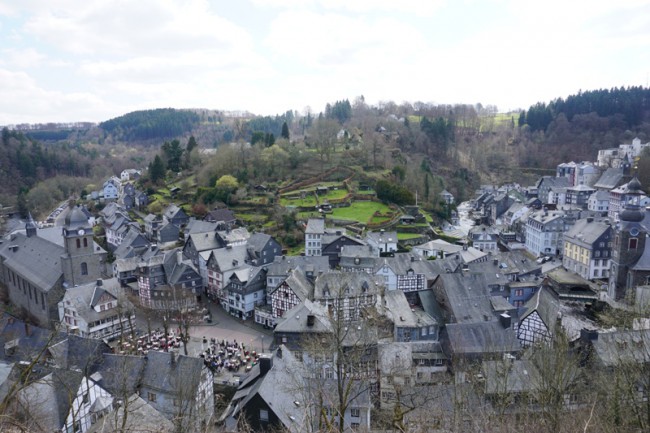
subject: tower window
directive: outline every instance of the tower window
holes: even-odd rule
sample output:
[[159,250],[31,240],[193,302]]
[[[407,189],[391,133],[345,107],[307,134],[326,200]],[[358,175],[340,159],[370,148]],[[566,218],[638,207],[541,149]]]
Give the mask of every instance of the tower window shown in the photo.
[[79,248],[81,247],[81,244],[80,239],[76,239],[76,247]]
[[629,249],[637,249],[638,239],[639,238],[630,238],[629,241]]
[[88,240],[89,239],[85,238],[83,240],[83,246],[86,247],[88,246]]
[[88,271],[87,264],[86,262],[82,262],[81,265],[81,274],[84,275],[88,275]]

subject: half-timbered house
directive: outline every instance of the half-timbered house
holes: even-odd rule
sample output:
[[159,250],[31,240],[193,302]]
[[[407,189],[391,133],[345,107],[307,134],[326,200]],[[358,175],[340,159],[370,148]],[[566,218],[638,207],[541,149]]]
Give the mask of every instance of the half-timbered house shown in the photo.
[[523,347],[527,347],[547,341],[551,338],[558,317],[559,307],[559,302],[552,293],[546,286],[542,286],[532,298],[525,305],[523,314],[521,314],[517,331],[517,337]]

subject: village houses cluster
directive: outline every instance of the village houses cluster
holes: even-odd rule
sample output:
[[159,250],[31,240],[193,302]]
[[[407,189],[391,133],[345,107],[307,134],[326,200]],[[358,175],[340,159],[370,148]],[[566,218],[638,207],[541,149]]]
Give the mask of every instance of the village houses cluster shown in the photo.
[[[634,173],[634,161],[648,144],[636,139],[632,143],[599,152],[597,162],[560,163],[555,176],[544,176],[533,186],[482,186],[466,209],[477,224],[457,243],[434,239],[405,249],[393,228],[354,235],[328,219],[304,220],[304,255],[288,257],[274,238],[264,233],[250,233],[227,207],[216,207],[201,220],[190,218],[182,208],[172,203],[159,215],[142,213],[148,202],[147,195],[134,187],[139,171],[130,169],[104,183],[103,190],[87,197],[105,204],[95,221],[82,204],[68,210],[62,227],[41,228],[31,219],[20,229],[7,234],[0,242],[0,280],[13,307],[26,321],[5,312],[0,321],[0,376],[4,398],[24,369],[32,367],[34,376],[49,378],[22,389],[15,401],[39,397],[38,414],[50,430],[90,433],[108,413],[133,412],[128,421],[171,431],[179,424],[199,429],[217,422],[234,432],[243,416],[254,431],[280,427],[295,432],[311,431],[331,421],[362,431],[370,429],[373,410],[395,407],[406,393],[434,388],[450,393],[446,377],[453,373],[455,384],[467,382],[474,376],[464,366],[481,364],[486,400],[494,396],[494,359],[509,359],[513,375],[525,370],[530,378],[535,370],[520,357],[527,348],[549,341],[560,328],[574,344],[593,354],[592,363],[606,366],[614,362],[607,345],[630,341],[650,341],[649,329],[605,332],[583,312],[596,301],[624,307],[642,307],[650,304],[650,245],[646,244],[650,223],[649,200]],[[129,299],[162,316],[177,311],[200,311],[202,304],[211,301],[241,320],[274,329],[271,349],[243,379],[224,413],[214,413],[213,373],[200,358],[182,355],[174,350],[122,355],[106,344],[132,332],[139,310]],[[422,400],[422,410],[443,429],[453,405],[451,397],[431,405]],[[104,228],[109,252],[93,241],[93,222]],[[350,383],[349,401],[341,406],[337,388],[344,376]],[[521,386],[507,392],[526,393],[533,385],[520,377]],[[636,344],[618,344],[622,351],[649,350]],[[419,218],[417,207],[406,212],[405,224]],[[567,404],[577,404],[579,396],[567,395]],[[445,190],[444,200],[451,205],[455,198]],[[142,215],[141,223],[131,218],[135,209]]]

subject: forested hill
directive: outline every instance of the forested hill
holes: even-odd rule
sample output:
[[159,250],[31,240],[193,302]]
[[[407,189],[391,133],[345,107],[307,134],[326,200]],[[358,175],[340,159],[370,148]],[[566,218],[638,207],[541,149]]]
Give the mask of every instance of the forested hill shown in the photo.
[[519,118],[519,126],[528,125],[532,131],[546,131],[552,122],[563,114],[570,123],[578,116],[592,114],[602,118],[612,118],[618,123],[624,125],[627,129],[632,128],[650,120],[650,88],[637,87],[621,88],[605,89],[581,92],[575,95],[570,95],[566,99],[560,98],[554,100],[547,104],[540,102],[532,106],[526,111],[521,112]]
[[162,109],[147,110],[132,112],[116,118],[100,123],[100,127],[108,133],[113,135],[115,139],[125,141],[139,141],[157,139],[167,139],[182,136],[188,133],[197,127],[201,120],[200,116],[195,111],[187,110],[178,110],[171,108],[166,108]]

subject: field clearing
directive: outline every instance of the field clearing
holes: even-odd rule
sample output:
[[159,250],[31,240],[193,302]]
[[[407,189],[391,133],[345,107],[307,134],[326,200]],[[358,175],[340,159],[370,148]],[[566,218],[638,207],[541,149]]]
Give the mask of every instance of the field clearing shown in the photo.
[[398,232],[397,234],[398,240],[406,240],[418,238],[422,237],[422,235],[417,233],[402,233]]
[[357,221],[362,223],[366,223],[370,221],[376,211],[385,214],[393,211],[388,206],[382,203],[367,201],[358,201],[360,202],[355,202],[349,207],[334,208],[331,217],[335,219]]

